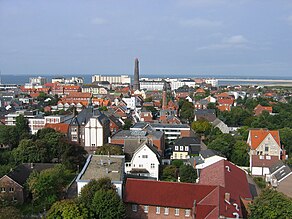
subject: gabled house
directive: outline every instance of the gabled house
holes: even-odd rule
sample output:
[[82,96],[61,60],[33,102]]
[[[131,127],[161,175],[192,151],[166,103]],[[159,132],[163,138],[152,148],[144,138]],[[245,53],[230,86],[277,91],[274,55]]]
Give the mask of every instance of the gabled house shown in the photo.
[[272,114],[273,108],[270,106],[263,106],[259,104],[254,108],[255,117],[256,116],[257,116],[263,113],[263,111],[266,111],[270,114]]
[[247,142],[250,148],[250,153],[249,151],[250,159],[250,168],[253,175],[262,175],[269,174],[269,167],[281,159],[285,152],[281,147],[279,131],[275,130],[259,129],[250,129],[248,137]]
[[212,122],[212,126],[215,128],[217,128],[223,133],[228,133],[230,132],[230,128],[221,120],[217,118]]
[[215,109],[196,109],[194,112],[194,121],[202,120],[206,120],[210,122],[213,122],[216,118],[216,113]]
[[181,137],[176,140],[171,148],[172,148],[172,154],[171,159],[189,159],[191,156],[198,155],[201,150],[201,145],[202,143],[200,138],[196,137]]
[[83,110],[76,116],[72,119],[70,123],[69,134],[69,138],[72,142],[76,142],[88,150],[93,150],[97,147],[101,146],[108,142],[108,137],[110,137],[110,122],[107,116],[102,113],[97,109],[90,107]]
[[46,169],[53,168],[55,164],[49,163],[25,163],[18,166],[13,170],[7,174],[0,178],[0,200],[5,200],[11,203],[11,202],[14,203],[23,204],[25,200],[28,196],[29,194],[25,187],[26,182],[30,175],[33,171],[40,172]]
[[[127,174],[134,175],[142,176],[150,178],[153,178],[157,180],[159,179],[159,173],[160,159],[161,159],[160,155],[155,147],[151,146],[147,141],[143,141],[140,145],[134,152],[134,153],[131,157],[128,157],[129,161],[125,163],[125,171]],[[127,150],[126,147],[125,150]]]

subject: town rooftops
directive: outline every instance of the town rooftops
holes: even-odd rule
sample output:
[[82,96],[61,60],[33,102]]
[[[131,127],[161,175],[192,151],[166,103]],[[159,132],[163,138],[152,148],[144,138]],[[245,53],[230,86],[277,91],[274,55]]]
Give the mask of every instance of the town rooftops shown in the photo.
[[260,155],[252,155],[251,162],[251,166],[254,167],[270,167],[277,163],[279,161],[279,157],[277,156]]
[[169,124],[163,123],[165,124],[161,123],[154,123],[149,125],[155,129],[181,129],[190,130],[190,129],[189,125],[185,124]]
[[206,150],[204,150],[200,151],[200,154],[204,159],[214,156],[218,155],[216,156],[226,157],[219,152],[215,150],[209,149]]
[[124,171],[123,173],[124,160],[124,156],[113,155],[107,156],[109,155],[90,155],[87,160],[82,170],[78,176],[76,181],[83,181],[87,182],[93,179],[97,179],[105,177],[109,177],[112,181],[122,181],[123,179]]
[[251,129],[249,132],[249,140],[250,140],[249,144],[251,148],[251,149],[255,150],[269,134],[272,136],[279,146],[280,148],[280,140],[279,131],[277,130],[259,129]]

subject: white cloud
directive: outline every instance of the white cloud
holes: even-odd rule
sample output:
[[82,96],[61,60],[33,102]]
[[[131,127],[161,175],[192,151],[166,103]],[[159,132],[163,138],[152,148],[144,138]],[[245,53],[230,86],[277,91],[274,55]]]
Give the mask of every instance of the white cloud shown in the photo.
[[249,42],[244,36],[240,35],[235,35],[227,38],[223,38],[221,42],[222,43],[212,44],[210,45],[197,48],[197,50],[213,50],[224,49],[228,49],[233,48],[231,49],[239,48],[243,48],[247,49],[249,48],[248,45]]
[[244,36],[240,35],[237,35],[233,36],[226,38],[223,39],[223,43],[227,44],[236,45],[244,44],[248,42],[248,41]]
[[179,22],[181,26],[190,27],[209,28],[210,27],[217,27],[222,25],[222,22],[218,21],[207,20],[207,19],[196,18],[194,19],[188,19],[182,20]]
[[92,24],[99,25],[105,24],[107,21],[105,19],[98,17],[96,17],[92,19],[91,22]]

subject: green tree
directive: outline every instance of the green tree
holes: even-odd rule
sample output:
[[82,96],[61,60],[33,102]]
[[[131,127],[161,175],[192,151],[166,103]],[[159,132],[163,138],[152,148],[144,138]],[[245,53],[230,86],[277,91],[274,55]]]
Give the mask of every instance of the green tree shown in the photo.
[[208,144],[208,148],[211,149],[221,152],[228,160],[230,160],[233,149],[234,148],[235,140],[233,136],[229,134],[225,134],[225,133],[221,135],[220,135],[214,140]]
[[284,147],[289,154],[292,154],[292,129],[287,127],[286,127],[284,128],[283,128],[279,130],[281,142]]
[[197,173],[195,169],[190,165],[182,165],[179,170],[180,180],[181,182],[194,183],[196,182],[197,177]]
[[200,120],[192,122],[191,126],[193,130],[197,133],[207,135],[209,134],[212,128],[212,126],[208,121],[204,120]]
[[3,125],[1,126],[0,127],[0,144],[3,145],[8,146],[14,148],[18,146],[19,142],[19,137],[15,126],[7,126]]
[[231,161],[237,165],[242,166],[249,166],[249,153],[248,155],[249,148],[248,144],[244,141],[236,141],[235,145],[234,143],[234,148],[231,155]]
[[106,155],[110,154],[111,155],[123,155],[123,150],[121,146],[112,144],[106,144],[102,146],[97,148],[95,153],[101,155]]
[[250,219],[256,219],[261,218],[270,219],[287,218],[291,218],[292,212],[292,199],[287,197],[287,196],[272,189],[266,189],[262,191],[261,195],[254,200],[253,204],[250,205]]
[[98,180],[91,180],[88,184],[84,186],[81,190],[80,197],[79,195],[78,201],[89,208],[90,209],[92,209],[92,201],[96,192],[100,190],[114,190],[114,187],[112,183],[111,184],[111,179],[107,177],[108,178],[102,178]]
[[183,161],[181,160],[172,160],[171,164],[175,166],[177,167],[175,168],[179,168],[183,165]]
[[51,205],[59,199],[61,198],[64,192],[64,188],[69,184],[72,179],[74,175],[62,165],[57,165],[53,168],[48,169],[39,173],[34,171],[30,176],[27,182],[29,190],[31,191],[34,203],[37,205],[41,205],[47,207]]
[[133,124],[132,125],[132,120],[128,118],[126,119],[125,119],[124,123],[123,130],[129,130],[130,128]]
[[189,122],[190,124],[193,121],[194,117],[194,108],[193,103],[189,102],[186,100],[184,100],[181,106],[180,111],[180,118],[184,120]]
[[173,182],[177,181],[177,167],[173,165],[167,165],[167,166],[163,168],[162,176],[162,180],[165,181],[173,181]]
[[16,132],[17,132],[19,137],[21,138],[19,139],[28,138],[29,138],[30,129],[28,124],[28,120],[24,117],[25,116],[21,114],[17,117],[16,118]]
[[91,218],[91,216],[89,210],[82,204],[80,204],[74,200],[61,200],[63,201],[58,201],[54,203],[50,209],[47,214],[47,218],[50,219],[84,219]]
[[97,218],[109,219],[120,218],[125,218],[125,207],[122,201],[116,191],[112,190],[105,190],[101,189],[96,192],[92,201],[92,208],[94,213]]

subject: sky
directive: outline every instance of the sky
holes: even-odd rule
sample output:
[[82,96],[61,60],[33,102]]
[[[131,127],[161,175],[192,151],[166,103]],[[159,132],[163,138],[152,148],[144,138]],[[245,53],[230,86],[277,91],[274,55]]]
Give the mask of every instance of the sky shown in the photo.
[[133,74],[135,57],[140,60],[140,75],[167,75],[171,77],[179,77],[179,75],[196,75],[259,76],[292,77],[292,0],[287,0],[0,0],[0,69],[3,74],[12,74],[16,75],[33,74],[41,75],[52,74]]

